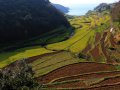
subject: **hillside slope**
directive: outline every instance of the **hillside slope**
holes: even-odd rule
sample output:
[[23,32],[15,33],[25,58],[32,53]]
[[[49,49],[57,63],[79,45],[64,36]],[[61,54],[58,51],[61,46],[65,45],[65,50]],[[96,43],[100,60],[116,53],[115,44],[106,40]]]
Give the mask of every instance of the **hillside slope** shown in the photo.
[[2,44],[11,43],[24,40],[30,39],[34,37],[40,36],[45,33],[53,30],[62,26],[67,27],[69,27],[70,26],[68,21],[67,20],[63,15],[62,13],[58,11],[55,7],[53,7],[49,1],[49,0],[15,0],[1,0],[0,3],[0,43]]

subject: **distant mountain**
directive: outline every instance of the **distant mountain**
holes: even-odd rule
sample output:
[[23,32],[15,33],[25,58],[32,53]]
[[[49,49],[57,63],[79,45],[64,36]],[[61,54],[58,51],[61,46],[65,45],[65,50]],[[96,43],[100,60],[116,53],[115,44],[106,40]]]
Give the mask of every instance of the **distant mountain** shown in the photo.
[[59,4],[51,4],[54,6],[59,10],[64,13],[68,13],[69,12],[69,8]]
[[[0,44],[8,43],[19,42],[17,41],[27,40],[36,37],[41,36],[43,34],[48,33],[48,32],[58,28],[62,26],[67,27],[71,26],[69,24],[69,23],[64,15],[53,6],[51,4],[49,1],[50,0],[1,0],[0,3]],[[67,11],[66,8],[65,10]]]
[[107,11],[111,10],[112,7],[114,7],[114,3],[112,4],[102,3],[99,5],[95,8],[94,7],[94,11],[99,12],[106,11],[107,9]]
[[106,13],[106,11],[109,12],[112,10],[113,7],[114,9],[115,3],[108,4],[106,3],[103,3],[99,4],[96,8],[95,6],[94,10],[89,10],[86,14],[86,15],[95,14],[97,12],[101,13],[105,11]]
[[97,12],[101,13],[105,11],[110,12],[113,22],[114,21],[120,22],[120,1],[118,2],[109,4],[105,3],[101,3],[101,4],[94,8],[94,10],[89,10],[86,14],[88,15],[93,14]]

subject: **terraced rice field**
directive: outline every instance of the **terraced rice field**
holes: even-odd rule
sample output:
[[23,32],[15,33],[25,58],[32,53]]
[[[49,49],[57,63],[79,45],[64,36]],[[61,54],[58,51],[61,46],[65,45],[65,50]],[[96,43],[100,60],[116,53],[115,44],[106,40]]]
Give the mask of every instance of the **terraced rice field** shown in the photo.
[[[40,80],[40,82],[45,83],[44,86],[45,88],[58,89],[72,89],[89,90],[105,90],[107,89],[102,89],[100,88],[105,88],[109,87],[113,85],[119,85],[120,83],[120,71],[116,71],[116,69],[114,65],[106,64],[94,63],[90,62],[92,63],[84,63],[74,64],[66,66],[65,66],[54,71],[49,73],[49,74],[43,76]],[[90,68],[85,68],[85,67],[89,67]],[[38,80],[39,82],[39,79]]]
[[[74,35],[69,38],[68,40],[52,44],[47,45],[46,48],[39,46],[30,47],[26,48],[22,48],[11,52],[12,51],[8,52],[0,53],[0,68],[4,67],[15,61],[25,58],[33,57],[34,56],[41,55],[46,53],[50,53],[56,50],[58,51],[62,50],[66,50],[71,52],[74,53],[78,53],[80,52],[86,48],[88,44],[94,45],[95,41],[96,32],[99,32],[104,29],[102,28],[101,23],[107,23],[109,19],[109,16],[98,17],[97,15],[92,15],[94,16],[85,17],[87,16],[75,17],[73,18],[75,19],[71,19],[69,20],[72,26],[75,27],[75,31]],[[95,19],[93,18],[97,18],[96,21],[98,23],[95,23]],[[97,24],[97,29],[96,27]]]
[[57,82],[58,82],[71,80],[78,79],[85,80],[86,79],[99,78],[108,77],[115,76],[119,76],[120,74],[120,72],[118,71],[111,71],[105,72],[107,71],[102,71],[100,72],[95,72],[91,73],[81,74],[70,76],[68,76],[56,79],[50,82],[54,83]]
[[78,63],[86,60],[82,59],[80,59],[69,52],[65,51],[60,51],[62,52],[55,53],[51,55],[51,53],[49,56],[49,54],[46,56],[40,57],[40,58],[36,60],[31,63],[30,64],[35,72],[35,77],[38,77],[46,74],[56,69],[73,63]]
[[[54,80],[55,79],[61,78],[64,77],[76,75],[81,74],[91,73],[96,72],[109,71],[113,71],[117,69],[112,65],[103,64],[88,62],[87,64],[86,62],[84,63],[80,62],[82,63],[78,63],[65,66],[61,68],[55,70],[51,72],[46,75],[42,76],[43,80],[41,80],[45,83],[48,83]],[[86,68],[86,67],[90,67],[91,68]]]
[[[109,21],[109,17],[107,16],[103,18],[98,18],[97,16],[97,20],[93,19],[93,17],[88,17],[86,20],[86,17],[82,17],[78,18],[78,17],[72,20],[70,20],[71,24],[72,25],[76,28],[74,36],[73,36],[69,39],[65,41],[53,44],[47,45],[46,48],[56,50],[68,50],[74,53],[78,53],[82,51],[88,44],[92,44],[96,42],[95,41],[96,32],[101,32],[107,28],[103,25],[102,27],[101,24],[101,23],[105,23],[105,24]],[[82,26],[82,28],[78,28],[81,26]],[[85,23],[85,22],[89,22],[90,23]],[[97,23],[94,22],[96,21]],[[97,25],[97,29],[96,27]]]
[[46,49],[39,46],[34,46],[36,47],[30,47],[17,50],[13,51],[14,52],[10,52],[0,53],[0,68],[2,68],[16,61],[16,60],[20,60],[24,58],[27,58],[39,55],[47,53],[50,53],[54,51],[46,50]]
[[[0,56],[0,68],[4,67],[17,60],[24,59],[22,58],[27,58],[27,64],[28,62],[31,67],[32,65],[33,70],[35,73],[34,77],[41,83],[43,84],[43,89],[49,89],[47,90],[58,89],[62,89],[60,90],[67,89],[72,89],[93,90],[107,90],[105,89],[112,90],[119,90],[120,86],[120,77],[119,66],[116,66],[112,61],[108,55],[109,54],[111,54],[107,52],[108,49],[106,48],[107,44],[111,44],[111,40],[105,41],[107,36],[109,38],[108,32],[109,22],[110,17],[106,15],[107,16],[103,16],[91,15],[93,16],[89,16],[75,17],[74,18],[69,20],[72,26],[76,28],[74,34],[69,37],[69,39],[61,42],[50,44],[44,47],[38,46],[20,49],[13,52],[1,53]],[[86,55],[86,56],[90,56],[89,59],[78,57],[80,52],[81,53],[82,53]],[[111,63],[112,64],[107,64],[107,63]],[[118,56],[119,58],[119,53]]]

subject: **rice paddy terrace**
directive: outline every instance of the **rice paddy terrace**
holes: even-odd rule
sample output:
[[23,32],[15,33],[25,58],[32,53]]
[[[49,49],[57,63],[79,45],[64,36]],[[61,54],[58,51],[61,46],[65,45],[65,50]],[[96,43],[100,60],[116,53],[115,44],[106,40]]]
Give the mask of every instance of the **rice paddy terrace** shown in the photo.
[[[92,90],[105,90],[109,88],[109,90],[119,90],[120,86],[120,82],[119,61],[120,54],[118,50],[119,46],[114,43],[116,42],[113,42],[112,34],[110,32],[110,18],[109,14],[105,15],[91,14],[93,15],[85,16],[79,16],[81,17],[75,16],[68,20],[75,29],[74,33],[67,40],[60,42],[49,44],[43,47],[42,46],[38,46],[23,48],[12,52],[8,52],[0,53],[0,68],[1,68],[5,67],[14,62],[21,59],[26,58],[26,60],[33,69],[35,73],[34,77],[41,83],[43,84],[43,89],[62,89],[60,90],[67,89],[71,89]],[[111,47],[116,47],[117,50],[112,50]],[[14,68],[12,65],[9,67]]]

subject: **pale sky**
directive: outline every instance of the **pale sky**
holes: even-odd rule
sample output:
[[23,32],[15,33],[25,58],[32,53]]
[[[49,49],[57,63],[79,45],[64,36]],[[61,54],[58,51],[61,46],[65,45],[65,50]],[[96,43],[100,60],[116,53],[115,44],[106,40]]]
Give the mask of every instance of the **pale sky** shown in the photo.
[[106,3],[112,3],[120,0],[50,0],[50,2],[63,5],[66,6],[76,5],[81,4],[93,4]]

